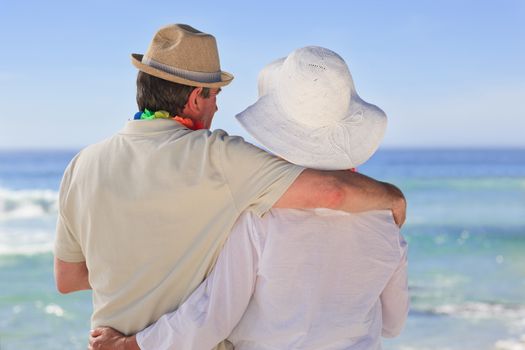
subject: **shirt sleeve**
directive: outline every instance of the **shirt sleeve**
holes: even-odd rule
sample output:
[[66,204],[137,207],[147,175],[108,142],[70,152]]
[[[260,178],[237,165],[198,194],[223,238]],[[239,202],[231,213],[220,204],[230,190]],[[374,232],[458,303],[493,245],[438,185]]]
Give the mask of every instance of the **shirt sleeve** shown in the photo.
[[77,238],[71,229],[68,220],[64,214],[64,210],[67,206],[67,195],[69,190],[72,167],[76,158],[76,156],[66,169],[61,183],[59,197],[59,212],[56,227],[56,232],[54,246],[54,255],[59,259],[66,262],[80,262],[85,261],[85,258]]
[[305,168],[290,163],[282,159],[272,155],[246,142],[243,138],[224,135],[222,147],[221,161],[226,180],[229,186],[233,200],[239,211],[249,210],[260,216],[267,212],[284,193]]
[[227,337],[240,320],[246,308],[254,290],[257,267],[259,259],[251,231],[254,230],[253,218],[250,213],[245,213],[239,218],[221,252],[214,268],[206,279],[188,298],[176,311],[164,315],[156,322],[137,334],[137,343],[142,350],[156,349],[160,350],[167,349],[211,349]]
[[72,263],[85,261],[85,258],[79,243],[68,227],[67,223],[64,217],[60,214],[59,214],[56,227],[56,234],[54,246],[54,255],[59,259],[63,261]]
[[407,244],[400,233],[400,243],[401,259],[397,268],[387,284],[380,297],[382,308],[382,318],[383,322],[382,333],[382,337],[394,337],[400,334],[403,328],[408,315],[409,308],[408,277],[407,266],[408,268],[407,255]]

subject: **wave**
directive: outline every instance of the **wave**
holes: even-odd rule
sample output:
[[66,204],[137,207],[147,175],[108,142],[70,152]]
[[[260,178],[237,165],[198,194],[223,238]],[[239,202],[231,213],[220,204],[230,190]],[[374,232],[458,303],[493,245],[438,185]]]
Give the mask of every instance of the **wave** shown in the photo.
[[525,178],[521,177],[465,177],[459,178],[404,178],[398,179],[397,184],[407,191],[416,190],[453,190],[460,191],[493,190],[497,191],[508,190],[525,190]]
[[0,244],[0,256],[13,255],[19,255],[28,256],[38,254],[42,254],[49,253],[53,252],[53,242],[47,242],[47,243],[39,245],[14,246]]
[[429,315],[444,315],[465,318],[474,320],[493,319],[504,319],[521,321],[525,319],[525,305],[517,304],[509,304],[486,302],[476,302],[472,301],[458,304],[445,304],[432,307],[413,307],[414,313]]
[[54,229],[45,230],[41,229],[37,230],[31,229],[19,229],[5,229],[0,232],[0,256],[7,255],[31,255],[45,253],[49,253],[53,251],[54,241]]
[[520,339],[510,339],[500,340],[495,343],[494,346],[496,350],[525,350],[525,335],[521,335]]
[[16,191],[0,188],[0,221],[3,221],[15,219],[22,219],[37,218],[47,216],[56,215],[58,208],[58,192],[50,190],[22,190]]

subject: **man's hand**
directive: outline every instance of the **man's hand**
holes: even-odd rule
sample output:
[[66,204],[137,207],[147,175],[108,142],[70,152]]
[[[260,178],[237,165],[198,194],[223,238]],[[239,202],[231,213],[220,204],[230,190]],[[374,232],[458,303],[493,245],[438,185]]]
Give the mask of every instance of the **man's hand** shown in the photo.
[[135,336],[131,336],[127,337],[123,334],[109,327],[100,327],[95,329],[90,332],[89,343],[88,350],[141,350],[137,343]]
[[393,215],[395,223],[401,228],[405,222],[406,218],[406,213],[407,205],[406,200],[402,192],[398,188],[391,184],[385,183],[385,185],[389,187],[391,194],[392,200],[392,204],[391,208]]

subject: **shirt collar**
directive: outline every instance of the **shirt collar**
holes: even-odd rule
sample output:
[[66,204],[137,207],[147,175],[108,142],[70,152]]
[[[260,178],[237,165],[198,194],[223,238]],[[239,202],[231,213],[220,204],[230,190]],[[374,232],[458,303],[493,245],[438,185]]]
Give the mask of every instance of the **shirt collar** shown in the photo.
[[145,134],[182,130],[191,131],[179,123],[173,120],[157,119],[152,120],[131,120],[127,121],[124,127],[120,132],[120,134],[128,134],[132,135]]

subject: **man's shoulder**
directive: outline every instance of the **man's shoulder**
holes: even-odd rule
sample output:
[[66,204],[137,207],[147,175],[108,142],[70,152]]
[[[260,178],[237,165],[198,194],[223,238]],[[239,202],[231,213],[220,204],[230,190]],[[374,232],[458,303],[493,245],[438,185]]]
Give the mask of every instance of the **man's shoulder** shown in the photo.
[[107,156],[111,153],[110,147],[111,141],[116,135],[107,138],[86,146],[79,151],[72,159],[65,171],[71,171],[80,163],[88,162],[94,160],[100,161],[103,158]]
[[229,134],[224,130],[220,129],[216,129],[214,130],[209,132],[208,137],[209,138],[213,140],[217,140],[218,142],[222,142],[234,144],[243,144],[250,145],[249,143],[245,141],[243,137]]
[[243,157],[254,160],[259,157],[263,157],[264,160],[267,157],[273,157],[270,153],[263,149],[245,140],[242,136],[230,135],[224,130],[219,129],[213,131],[210,135],[210,139],[213,145],[222,147],[226,155],[226,157],[230,156],[235,157]]
[[92,154],[93,153],[101,152],[108,147],[113,143],[115,139],[120,138],[121,136],[120,132],[115,132],[115,133],[104,138],[95,141],[82,148],[78,155]]
[[79,151],[73,160],[76,161],[81,160],[95,156],[104,155],[102,154],[107,154],[108,149],[111,139],[115,136],[110,136],[112,137],[107,138],[86,146]]

